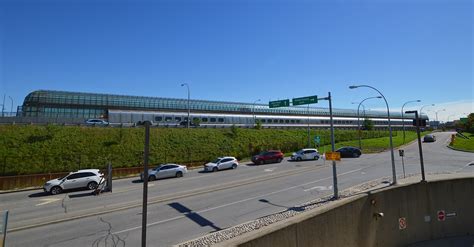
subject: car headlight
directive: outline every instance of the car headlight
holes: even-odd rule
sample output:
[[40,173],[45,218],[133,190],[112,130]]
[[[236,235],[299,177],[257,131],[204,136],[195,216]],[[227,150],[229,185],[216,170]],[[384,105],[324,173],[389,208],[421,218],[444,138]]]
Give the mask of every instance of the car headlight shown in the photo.
[[50,184],[48,181],[47,184],[46,182],[44,186],[49,186]]

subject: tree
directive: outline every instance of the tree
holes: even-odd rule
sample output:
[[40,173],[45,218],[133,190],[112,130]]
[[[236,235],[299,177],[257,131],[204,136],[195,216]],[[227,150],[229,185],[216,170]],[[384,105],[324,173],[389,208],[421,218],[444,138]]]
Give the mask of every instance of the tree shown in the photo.
[[262,129],[262,123],[260,119],[257,119],[255,123],[255,129]]
[[194,118],[192,122],[194,124],[192,125],[196,127],[200,126],[201,120],[198,118]]
[[365,118],[363,122],[363,124],[362,129],[365,130],[372,130],[374,129],[374,125],[373,121],[367,118]]

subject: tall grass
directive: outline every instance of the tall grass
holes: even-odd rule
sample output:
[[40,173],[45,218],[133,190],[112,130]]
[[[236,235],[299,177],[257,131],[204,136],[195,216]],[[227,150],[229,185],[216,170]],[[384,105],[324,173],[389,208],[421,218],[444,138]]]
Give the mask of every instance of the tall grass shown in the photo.
[[[50,125],[46,126],[25,126],[5,125],[0,127],[0,175],[11,175],[69,171],[84,168],[104,168],[109,161],[115,167],[133,167],[141,164],[143,154],[144,128],[116,128],[65,126]],[[290,152],[307,146],[307,129],[293,129],[289,130],[277,129],[250,129],[228,128],[224,129],[198,128],[152,128],[150,135],[150,164],[171,162],[186,164],[201,164],[216,157],[226,155],[234,156],[240,159],[250,156],[262,150],[271,149],[278,149],[284,152]],[[335,130],[335,138],[337,142],[342,142],[357,139],[357,132],[350,130]],[[311,141],[315,135],[321,136],[321,145],[330,144],[329,130],[311,130]],[[388,131],[363,131],[363,139],[388,136]]]

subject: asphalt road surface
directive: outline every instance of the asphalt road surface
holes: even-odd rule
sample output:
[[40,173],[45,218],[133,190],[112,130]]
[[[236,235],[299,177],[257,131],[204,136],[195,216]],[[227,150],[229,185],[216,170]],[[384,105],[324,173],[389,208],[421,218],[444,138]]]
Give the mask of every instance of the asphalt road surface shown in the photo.
[[[220,230],[267,215],[285,210],[299,204],[334,193],[332,186],[333,181],[331,162],[322,160],[295,162],[285,160],[280,163],[257,166],[245,163],[240,165],[236,170],[229,170],[212,173],[205,173],[200,170],[191,170],[182,178],[174,178],[149,182],[147,246],[168,246],[196,238],[211,232]],[[113,192],[94,196],[88,191],[78,191],[52,196],[40,191],[20,192],[0,195],[0,210],[10,210],[6,245],[14,246],[115,246],[139,246],[141,242],[142,182],[135,178],[117,180],[113,182]],[[364,154],[359,158],[343,160],[337,164],[338,184],[340,190],[385,176],[391,182],[392,173],[389,151],[375,154]],[[437,141],[433,143],[423,143],[426,173],[453,172],[463,172],[474,173],[474,154],[452,150],[446,147],[452,133],[436,133]],[[405,146],[405,171],[407,175],[420,173],[419,156],[417,142]],[[396,150],[396,169],[398,177],[404,177],[400,158]]]

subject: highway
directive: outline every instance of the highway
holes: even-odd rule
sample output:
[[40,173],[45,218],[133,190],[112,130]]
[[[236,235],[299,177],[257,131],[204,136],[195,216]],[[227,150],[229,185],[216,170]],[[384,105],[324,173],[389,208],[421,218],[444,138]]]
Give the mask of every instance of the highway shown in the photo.
[[[148,229],[147,246],[169,246],[270,214],[288,209],[295,205],[332,194],[332,169],[329,161],[312,161],[292,162],[285,159],[282,163],[257,166],[244,162],[235,170],[220,171],[216,173],[203,173],[201,169],[191,170],[183,177],[149,182]],[[114,246],[113,241],[119,246],[139,246],[141,239],[141,205],[143,184],[136,178],[115,180],[113,184],[113,192],[94,196],[88,191],[76,191],[53,196],[37,191],[18,192],[0,195],[0,210],[10,210],[9,229],[6,242],[8,246]],[[337,166],[339,190],[342,190],[375,179],[386,177],[391,181],[391,172],[390,151],[374,154],[364,154],[358,159],[343,159]],[[452,150],[446,147],[452,133],[436,133],[437,141],[433,143],[423,143],[426,173],[453,172],[474,172],[474,154]],[[418,148],[417,142],[405,146],[405,169],[407,174],[418,174],[420,170]],[[396,152],[397,175],[403,177],[401,159]]]

